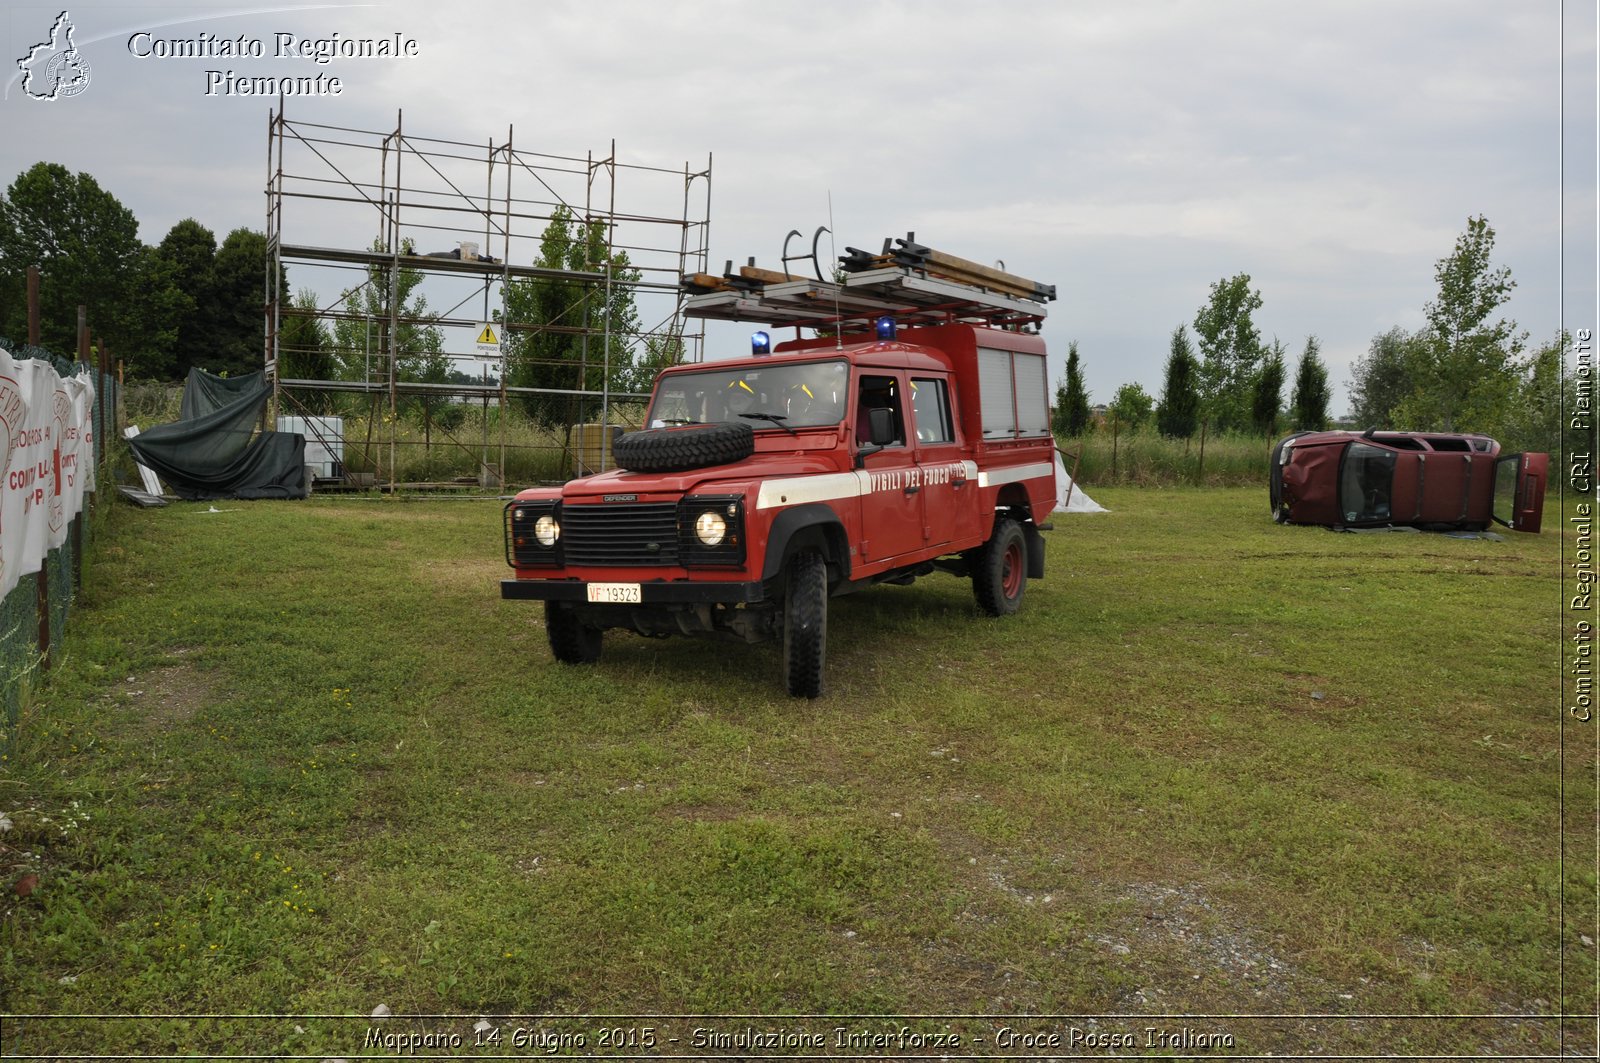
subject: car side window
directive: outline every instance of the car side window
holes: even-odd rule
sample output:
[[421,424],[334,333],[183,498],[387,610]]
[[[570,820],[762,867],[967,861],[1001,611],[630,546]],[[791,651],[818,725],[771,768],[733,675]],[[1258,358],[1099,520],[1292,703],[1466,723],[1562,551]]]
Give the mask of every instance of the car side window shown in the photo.
[[1391,516],[1391,499],[1396,456],[1394,452],[1355,441],[1344,456],[1340,492],[1340,508],[1346,522],[1389,520]]
[[910,382],[912,406],[917,440],[926,444],[946,443],[954,441],[946,380],[933,378],[913,378]]
[[905,441],[904,424],[899,385],[894,377],[878,376],[862,376],[859,381],[857,407],[857,443],[864,444],[871,443],[870,410],[881,407],[891,411],[894,430],[893,439],[887,446],[903,446]]

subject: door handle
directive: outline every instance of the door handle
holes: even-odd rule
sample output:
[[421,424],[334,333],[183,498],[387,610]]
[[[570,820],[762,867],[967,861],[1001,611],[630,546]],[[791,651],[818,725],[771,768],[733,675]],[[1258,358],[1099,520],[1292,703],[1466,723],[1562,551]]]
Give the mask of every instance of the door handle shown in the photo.
[[920,486],[908,486],[904,489],[904,493],[909,496],[917,493],[921,490]]

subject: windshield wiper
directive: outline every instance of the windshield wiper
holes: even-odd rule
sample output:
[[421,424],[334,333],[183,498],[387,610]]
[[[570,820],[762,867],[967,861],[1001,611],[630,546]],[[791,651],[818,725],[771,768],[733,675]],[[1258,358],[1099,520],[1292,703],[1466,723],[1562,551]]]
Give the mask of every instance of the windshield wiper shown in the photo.
[[659,418],[658,420],[663,424],[677,426],[697,424],[702,423],[691,419],[679,418]]
[[763,412],[747,412],[737,415],[742,418],[765,420],[777,425],[792,435],[797,435],[796,431],[786,423],[787,418],[783,415]]

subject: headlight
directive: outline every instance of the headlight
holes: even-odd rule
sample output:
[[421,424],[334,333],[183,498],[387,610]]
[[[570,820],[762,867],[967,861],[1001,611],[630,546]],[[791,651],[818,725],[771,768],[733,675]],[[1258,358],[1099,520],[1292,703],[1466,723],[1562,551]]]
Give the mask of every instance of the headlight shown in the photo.
[[720,514],[712,511],[706,511],[699,515],[695,524],[695,532],[697,537],[702,544],[709,547],[715,547],[722,543],[727,533],[727,527],[726,522]]
[[537,541],[544,547],[554,547],[560,535],[560,526],[550,514],[543,514],[535,522],[533,532]]

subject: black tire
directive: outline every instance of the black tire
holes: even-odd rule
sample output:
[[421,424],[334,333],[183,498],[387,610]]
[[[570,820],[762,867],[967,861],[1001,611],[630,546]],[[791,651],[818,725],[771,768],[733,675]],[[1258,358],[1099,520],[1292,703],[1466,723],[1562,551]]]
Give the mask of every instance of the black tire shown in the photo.
[[752,426],[742,423],[720,422],[707,424],[645,430],[624,435],[614,444],[614,458],[622,469],[641,472],[665,472],[731,463],[749,456],[754,450],[754,435]]
[[791,559],[783,611],[783,660],[787,690],[790,696],[815,699],[823,694],[826,640],[828,587],[826,565],[822,555],[814,551],[802,551]]
[[602,645],[602,630],[582,623],[573,607],[564,603],[545,601],[545,621],[549,643],[554,657],[564,664],[589,664],[600,660]]
[[996,521],[993,537],[978,551],[972,571],[973,588],[978,605],[991,616],[1004,616],[1016,613],[1022,603],[1027,577],[1027,554],[1025,538],[1020,526],[1008,517]]

